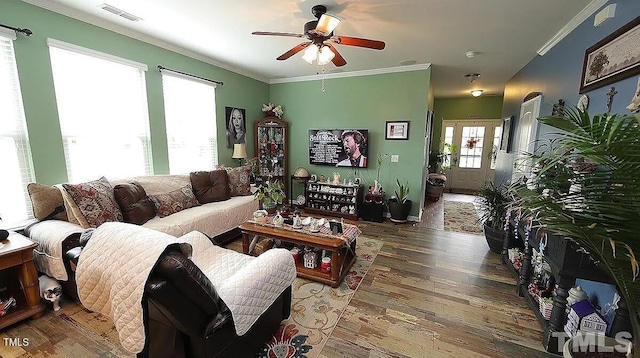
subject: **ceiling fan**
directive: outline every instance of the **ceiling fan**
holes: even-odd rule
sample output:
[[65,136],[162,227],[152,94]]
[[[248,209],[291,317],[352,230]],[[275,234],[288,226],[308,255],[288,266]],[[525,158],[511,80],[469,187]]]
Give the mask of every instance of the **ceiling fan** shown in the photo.
[[349,46],[353,46],[379,50],[384,49],[385,43],[381,41],[345,36],[337,36],[333,35],[333,31],[341,21],[336,17],[326,14],[327,8],[322,5],[316,5],[312,7],[311,11],[317,20],[307,22],[304,26],[304,34],[275,32],[266,32],[258,31],[251,33],[254,35],[265,35],[307,38],[310,42],[304,42],[294,47],[277,58],[277,60],[285,60],[302,50],[306,49],[302,58],[310,64],[317,59],[320,66],[332,62],[338,67],[346,65],[346,61],[331,43]]

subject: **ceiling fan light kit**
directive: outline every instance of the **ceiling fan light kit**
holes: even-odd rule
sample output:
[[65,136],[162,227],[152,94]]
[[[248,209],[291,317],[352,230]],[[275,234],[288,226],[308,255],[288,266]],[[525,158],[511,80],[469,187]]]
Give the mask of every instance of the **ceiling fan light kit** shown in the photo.
[[318,59],[318,65],[322,66],[332,62],[337,68],[347,64],[346,60],[340,54],[332,44],[360,47],[378,50],[384,49],[385,43],[381,41],[368,39],[344,36],[337,36],[332,33],[340,23],[340,19],[334,16],[326,14],[327,8],[322,5],[316,5],[312,7],[311,12],[317,20],[310,21],[304,24],[304,34],[290,33],[258,31],[251,33],[255,35],[264,35],[306,38],[310,42],[304,42],[294,47],[277,58],[277,60],[286,60],[304,49],[305,51],[302,57],[305,61],[311,64],[314,60]]
[[314,30],[311,30],[318,32],[321,36],[326,36],[330,35],[333,31],[340,23],[340,19],[331,15],[323,14],[318,21],[316,26]]

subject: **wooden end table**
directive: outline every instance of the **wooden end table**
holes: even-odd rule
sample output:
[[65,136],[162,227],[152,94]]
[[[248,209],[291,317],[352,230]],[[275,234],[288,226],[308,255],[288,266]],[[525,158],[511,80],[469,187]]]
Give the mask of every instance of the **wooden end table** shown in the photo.
[[40,296],[38,278],[33,259],[33,249],[38,245],[22,235],[11,231],[8,239],[2,242],[4,245],[0,250],[0,270],[11,270],[11,274],[9,280],[9,291],[17,301],[17,305],[10,309],[6,315],[0,317],[0,329],[6,327],[29,317],[38,318],[42,315],[46,307],[42,302]]
[[315,269],[304,267],[302,257],[296,262],[296,266],[297,276],[330,285],[335,288],[339,286],[356,259],[355,250],[356,238],[348,245],[346,241],[339,238],[331,238],[314,234],[305,230],[290,230],[262,225],[249,221],[245,221],[240,227],[243,239],[243,252],[249,255],[249,248],[251,239],[256,236],[270,238],[287,242],[299,245],[310,246],[320,249],[326,250],[331,253],[331,269],[329,273],[325,273],[321,271],[319,263]]

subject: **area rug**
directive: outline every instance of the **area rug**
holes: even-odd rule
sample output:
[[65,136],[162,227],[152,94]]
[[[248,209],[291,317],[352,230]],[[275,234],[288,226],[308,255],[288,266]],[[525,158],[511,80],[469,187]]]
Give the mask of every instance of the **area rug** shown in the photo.
[[478,220],[479,218],[473,203],[468,202],[448,201],[444,201],[444,231],[453,231],[479,235],[483,233],[482,227]]
[[361,237],[357,239],[356,253],[358,258],[339,287],[335,288],[319,283],[296,277],[293,287],[293,294],[290,318],[281,323],[280,328],[261,350],[257,357],[266,358],[308,358],[317,357],[321,351],[357,289],[383,245],[383,241]]

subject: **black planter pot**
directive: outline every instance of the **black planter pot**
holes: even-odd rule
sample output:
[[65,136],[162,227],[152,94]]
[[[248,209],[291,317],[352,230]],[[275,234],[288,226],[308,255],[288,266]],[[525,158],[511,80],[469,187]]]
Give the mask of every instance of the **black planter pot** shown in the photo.
[[484,223],[484,232],[487,243],[491,251],[498,253],[502,252],[505,233],[502,229],[495,229],[488,225]]
[[388,205],[391,218],[389,219],[393,222],[398,223],[405,223],[411,210],[412,204],[412,200],[407,200],[403,203],[398,202],[395,198],[388,200]]

